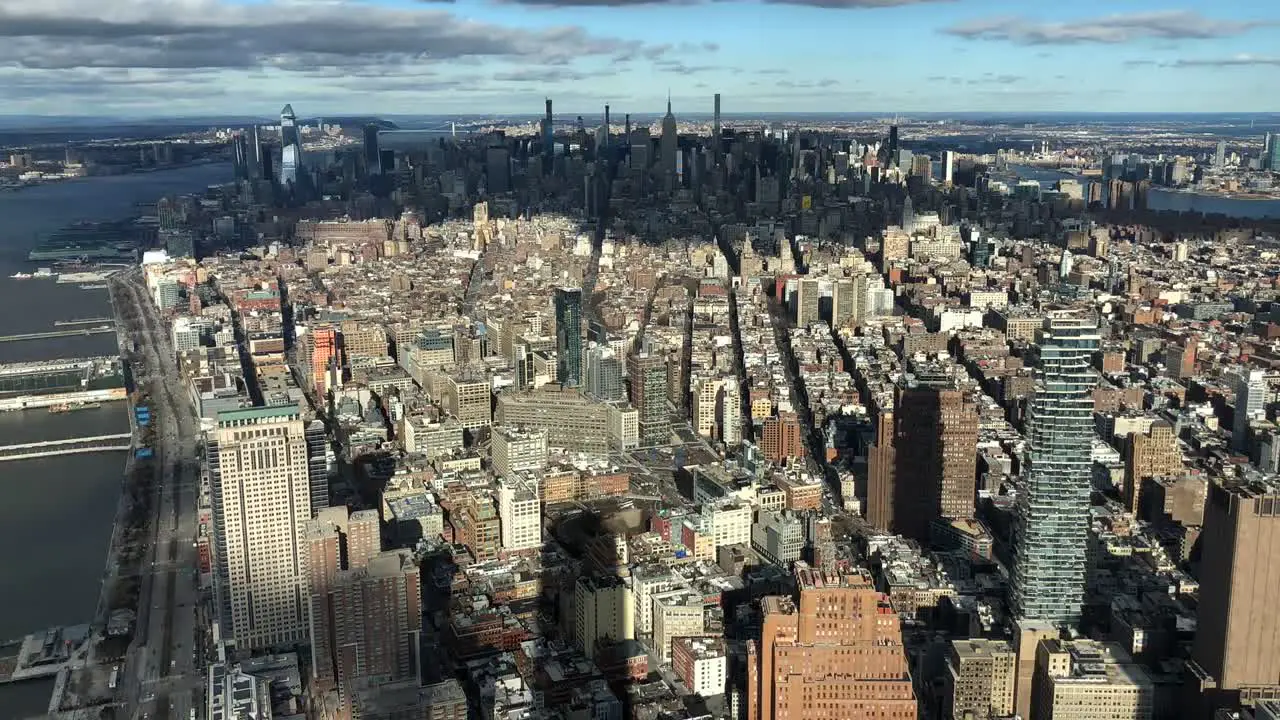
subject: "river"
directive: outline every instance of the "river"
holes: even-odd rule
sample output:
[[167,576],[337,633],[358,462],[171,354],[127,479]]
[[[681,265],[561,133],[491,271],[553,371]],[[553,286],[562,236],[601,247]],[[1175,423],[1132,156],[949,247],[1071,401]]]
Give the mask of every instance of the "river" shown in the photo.
[[[0,641],[56,626],[89,622],[96,606],[125,459],[124,453],[98,453],[0,463],[0,546],[7,549],[9,559],[0,564]],[[106,290],[83,290],[75,285],[57,285],[52,279],[11,279],[14,272],[31,272],[34,267],[25,255],[38,240],[72,222],[122,219],[137,214],[136,203],[153,201],[165,194],[191,193],[231,179],[230,165],[218,163],[144,174],[79,179],[0,194],[0,335],[54,330],[53,321],[107,316],[111,314]],[[65,414],[50,414],[45,410],[0,413],[0,445],[128,432],[126,404],[118,402]],[[0,363],[117,353],[114,334],[0,343]],[[0,686],[0,718],[18,718],[45,712],[51,691],[51,680]]]

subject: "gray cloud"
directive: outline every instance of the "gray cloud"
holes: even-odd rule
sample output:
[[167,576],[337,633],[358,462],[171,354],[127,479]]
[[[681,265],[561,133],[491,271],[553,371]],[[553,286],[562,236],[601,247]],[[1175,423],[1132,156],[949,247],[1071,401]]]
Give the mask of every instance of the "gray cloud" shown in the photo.
[[1113,44],[1142,39],[1183,40],[1219,38],[1239,35],[1256,28],[1274,24],[1266,21],[1230,21],[1214,20],[1192,11],[1161,11],[1141,13],[1119,14],[1072,22],[1040,22],[1013,16],[988,18],[955,25],[942,29],[944,33],[968,39],[1005,41],[1026,45],[1041,45],[1094,43]]
[[640,41],[595,36],[575,25],[529,31],[463,19],[446,10],[422,8],[397,9],[367,5],[357,8],[345,3],[308,3],[277,0],[240,5],[223,0],[0,0],[0,66],[39,68],[208,68],[241,69],[270,68],[286,71],[355,65],[419,64],[482,57],[561,65],[585,56],[659,58],[671,48],[656,49]]
[[954,76],[944,76],[940,75],[930,76],[926,79],[932,82],[945,82],[955,85],[967,85],[971,86],[990,85],[1008,85],[1018,83],[1028,79],[1024,76],[1011,74],[1000,74],[988,72],[978,77],[966,78]]
[[675,60],[659,60],[654,63],[654,68],[662,72],[689,75],[713,71],[721,69],[718,65],[691,65]]

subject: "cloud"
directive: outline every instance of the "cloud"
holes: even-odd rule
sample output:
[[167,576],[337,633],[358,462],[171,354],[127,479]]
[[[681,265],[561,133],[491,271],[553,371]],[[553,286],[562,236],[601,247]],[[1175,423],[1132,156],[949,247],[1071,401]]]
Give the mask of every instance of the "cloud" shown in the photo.
[[[688,6],[704,4],[711,2],[725,2],[729,0],[498,0],[507,4],[518,4],[541,7],[612,7],[616,8],[654,6]],[[813,7],[831,9],[870,9],[895,7],[931,3],[953,2],[956,0],[755,0],[759,3]],[[423,0],[429,2],[435,0]]]
[[1022,82],[1026,80],[1025,76],[1010,74],[1000,74],[988,72],[978,77],[966,78],[955,76],[946,76],[938,75],[930,76],[926,79],[931,82],[945,82],[955,85],[967,85],[971,86],[988,85],[1008,85]]
[[811,81],[801,81],[781,80],[776,83],[777,87],[792,89],[805,89],[826,88],[835,86],[839,84],[838,80],[828,78]]
[[943,29],[944,33],[967,39],[1004,41],[1025,45],[1063,45],[1093,43],[1112,44],[1144,39],[1173,40],[1207,39],[1236,36],[1253,29],[1273,24],[1265,21],[1232,21],[1214,20],[1192,11],[1161,11],[1141,13],[1116,14],[1093,19],[1070,22],[1039,22],[1016,16],[987,18],[954,25]]
[[659,60],[654,63],[654,68],[662,72],[689,75],[713,71],[721,69],[718,65],[689,65],[679,61],[673,60]]
[[1223,58],[1188,58],[1165,61],[1160,61],[1149,59],[1138,59],[1126,61],[1125,65],[1131,67],[1192,68],[1221,68],[1244,67],[1280,67],[1280,56],[1259,56],[1247,54],[1240,54],[1235,56]]
[[548,64],[567,63],[582,57],[661,56],[662,52],[640,41],[596,36],[575,25],[529,30],[467,20],[443,9],[405,8],[279,0],[244,3],[220,0],[0,0],[0,66],[53,69],[66,68],[196,68],[305,70],[309,68],[369,65],[419,64],[482,57]]

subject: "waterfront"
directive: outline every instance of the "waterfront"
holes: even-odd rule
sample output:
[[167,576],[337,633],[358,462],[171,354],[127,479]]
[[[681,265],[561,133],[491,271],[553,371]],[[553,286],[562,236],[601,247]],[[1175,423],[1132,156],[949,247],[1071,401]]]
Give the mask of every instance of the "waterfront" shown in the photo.
[[[112,452],[0,463],[0,481],[7,499],[0,507],[0,544],[19,549],[21,560],[0,565],[0,641],[55,626],[88,622],[96,606],[125,460],[124,453]],[[16,272],[31,272],[36,267],[25,256],[37,240],[74,221],[119,219],[140,213],[135,204],[155,201],[163,194],[193,192],[231,177],[229,164],[190,167],[171,171],[68,181],[0,195],[0,291],[0,301],[7,311],[0,315],[0,335],[50,331],[55,321],[111,315],[106,290],[87,290],[42,279],[15,280],[8,277]],[[128,432],[127,405],[116,401],[98,408],[58,414],[42,410],[0,413],[0,445]],[[0,363],[56,358],[107,355],[117,352],[114,334],[0,343]],[[45,712],[53,682],[35,681],[0,688],[0,717],[24,717]]]

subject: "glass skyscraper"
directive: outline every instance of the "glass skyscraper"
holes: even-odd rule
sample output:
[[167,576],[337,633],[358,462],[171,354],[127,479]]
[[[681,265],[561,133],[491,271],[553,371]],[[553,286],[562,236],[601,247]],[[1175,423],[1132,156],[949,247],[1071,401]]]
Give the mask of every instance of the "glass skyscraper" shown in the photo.
[[580,387],[582,383],[582,354],[581,321],[582,291],[577,288],[557,288],[554,299],[556,327],[557,371],[558,382],[567,387]]
[[1087,544],[1090,514],[1093,393],[1097,377],[1089,362],[1101,343],[1096,320],[1076,312],[1051,311],[1039,338],[1039,361],[1035,370],[1035,389],[1030,399],[1026,424],[1027,447],[1024,485],[1017,496],[1012,599],[1015,616],[1021,620],[1043,621],[1060,626],[1075,626],[1079,621],[1085,592]]
[[281,138],[281,166],[280,183],[285,186],[298,184],[299,172],[303,165],[299,131],[297,127],[295,114],[290,104],[282,108],[280,128]]

